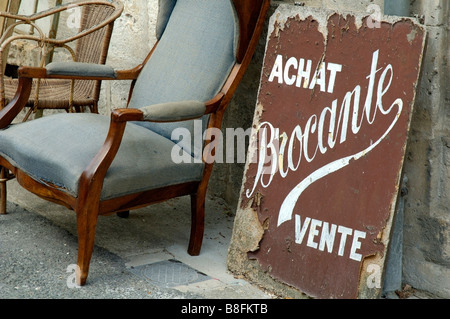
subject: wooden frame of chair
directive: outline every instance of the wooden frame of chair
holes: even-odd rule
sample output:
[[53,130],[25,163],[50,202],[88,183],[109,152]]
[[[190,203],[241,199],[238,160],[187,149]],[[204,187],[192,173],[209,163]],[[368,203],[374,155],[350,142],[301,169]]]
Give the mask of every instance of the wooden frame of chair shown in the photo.
[[[53,185],[45,185],[35,180],[9,162],[4,158],[0,157],[0,165],[14,174],[19,184],[36,195],[48,200],[65,206],[75,211],[77,216],[78,238],[79,245],[77,267],[77,282],[80,286],[85,284],[89,269],[89,265],[93,250],[97,219],[98,215],[108,215],[121,211],[138,208],[179,196],[190,195],[192,220],[190,238],[188,250],[189,254],[196,255],[200,253],[203,237],[205,209],[205,199],[208,182],[212,171],[213,161],[205,160],[205,167],[202,180],[198,182],[191,182],[128,195],[110,200],[101,201],[100,196],[105,175],[119,148],[127,121],[142,121],[144,117],[142,112],[138,109],[128,109],[116,109],[111,114],[109,131],[103,146],[92,160],[81,176],[77,198],[71,196],[59,189]],[[240,23],[240,34],[237,53],[237,62],[233,68],[220,93],[206,103],[206,109],[205,114],[210,114],[209,127],[220,128],[224,112],[245,72],[251,60],[263,28],[266,15],[270,4],[270,0],[232,0]],[[0,129],[6,127],[11,122],[24,106],[30,93],[32,78],[52,78],[57,77],[47,75],[45,68],[24,67],[19,70],[19,87],[13,101],[0,111]],[[153,49],[142,64],[135,68],[116,72],[115,80],[136,80],[143,66],[152,54]],[[90,77],[96,80],[110,80],[112,78]],[[58,76],[64,78],[86,79],[84,77],[75,77]]]

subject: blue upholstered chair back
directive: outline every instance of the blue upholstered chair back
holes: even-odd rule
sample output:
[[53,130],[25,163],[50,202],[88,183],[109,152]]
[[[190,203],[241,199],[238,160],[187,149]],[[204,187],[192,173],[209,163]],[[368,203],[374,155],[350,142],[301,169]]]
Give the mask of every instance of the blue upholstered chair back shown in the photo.
[[[221,89],[235,62],[235,56],[237,47],[238,23],[232,0],[160,0],[159,12],[156,32],[159,43],[137,80],[128,107],[137,108],[159,103],[195,100],[206,102],[215,96]],[[170,139],[173,129],[180,127],[186,128],[193,134],[193,120],[173,123],[143,123],[146,127]]]

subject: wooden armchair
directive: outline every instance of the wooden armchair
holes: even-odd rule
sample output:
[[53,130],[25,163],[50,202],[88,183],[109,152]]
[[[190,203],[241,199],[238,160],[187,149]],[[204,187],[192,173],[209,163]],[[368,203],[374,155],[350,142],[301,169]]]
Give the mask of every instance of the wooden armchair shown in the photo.
[[[105,0],[97,1],[76,1],[53,7],[45,11],[26,16],[17,14],[17,12],[0,12],[0,17],[6,20],[8,24],[0,40],[0,54],[15,40],[22,40],[33,41],[45,47],[46,54],[42,56],[42,64],[48,62],[48,57],[52,55],[54,48],[64,48],[70,51],[73,61],[88,63],[105,64],[115,20],[120,16],[123,10],[123,4],[117,1]],[[32,86],[32,92],[26,105],[29,109],[25,119],[38,110],[51,109],[60,109],[68,111],[80,111],[89,106],[91,112],[98,113],[98,103],[100,92],[101,80],[47,79],[35,79]],[[45,35],[35,22],[48,17],[53,18],[53,23],[57,25],[60,13],[75,8],[80,15],[78,32],[74,35],[61,39],[56,38],[51,35]],[[18,78],[6,77],[0,76],[0,108],[14,98],[18,84]],[[12,34],[15,27],[26,24],[35,29],[38,35],[24,34]],[[7,61],[2,54],[3,64]]]
[[[204,128],[220,128],[224,112],[252,57],[263,27],[270,0],[182,0],[160,0],[157,28],[157,43],[142,64],[131,70],[114,70],[108,66],[73,62],[65,63],[52,63],[44,68],[20,68],[19,73],[19,87],[14,98],[0,113],[0,165],[15,175],[19,184],[41,197],[68,207],[76,212],[79,243],[77,281],[79,285],[85,285],[93,248],[98,215],[107,215],[144,206],[179,196],[191,195],[192,226],[188,251],[192,256],[200,253],[203,236],[205,195],[213,163],[211,158],[199,158],[189,142],[182,145],[171,140],[172,130],[179,128],[189,131],[193,137],[195,123],[204,123]],[[33,78],[46,79],[61,78],[65,79],[132,80],[128,108],[114,110],[110,117],[91,113],[61,113],[14,125],[9,125],[27,102]],[[173,151],[191,160],[178,163],[172,159]]]

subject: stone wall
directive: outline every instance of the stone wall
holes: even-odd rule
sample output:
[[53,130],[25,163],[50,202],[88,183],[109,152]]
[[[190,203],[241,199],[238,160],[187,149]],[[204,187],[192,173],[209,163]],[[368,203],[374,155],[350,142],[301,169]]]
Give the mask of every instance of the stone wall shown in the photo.
[[403,252],[403,280],[411,286],[429,291],[446,298],[450,298],[450,110],[449,21],[450,2],[445,0],[434,0],[432,1],[411,1],[411,14],[423,17],[428,33],[426,52],[423,63],[421,80],[417,94],[405,164],[404,173],[407,180],[405,187],[407,194],[405,198]]

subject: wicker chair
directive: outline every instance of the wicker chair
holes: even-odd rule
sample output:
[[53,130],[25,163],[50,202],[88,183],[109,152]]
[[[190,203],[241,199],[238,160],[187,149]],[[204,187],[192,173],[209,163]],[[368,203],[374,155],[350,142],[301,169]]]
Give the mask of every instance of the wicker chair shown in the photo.
[[[19,73],[19,90],[13,101],[0,112],[0,165],[14,174],[19,184],[40,197],[67,207],[76,212],[78,233],[78,254],[76,278],[79,285],[85,284],[93,251],[98,216],[142,207],[180,196],[190,195],[192,221],[188,253],[195,256],[200,253],[203,238],[206,191],[214,160],[213,137],[206,134],[205,152],[199,151],[189,143],[180,144],[171,139],[171,132],[180,129],[195,136],[196,127],[219,129],[225,111],[251,60],[263,28],[270,0],[160,0],[157,28],[157,43],[142,64],[130,70],[115,70],[108,66],[73,62],[63,63],[54,62],[43,68],[20,68]],[[68,78],[112,80],[132,80],[128,108],[113,110],[109,116],[89,113],[56,114],[14,125],[9,125],[28,99],[32,78]],[[182,155],[188,161],[178,162],[172,157],[174,152]]]
[[[21,1],[19,0],[0,0],[0,12],[8,12],[8,13],[13,14],[17,14],[20,6]],[[12,24],[16,21],[13,19],[8,19],[4,17],[0,14],[0,36],[2,36],[11,24]],[[3,50],[3,56],[6,57],[8,53],[9,49],[9,46],[6,46]],[[6,64],[6,60],[4,57],[2,68],[3,72],[5,72]]]
[[[21,39],[34,41],[45,47],[45,52],[48,54],[58,47],[66,48],[71,54],[74,61],[88,63],[105,64],[114,23],[123,11],[123,5],[116,1],[101,0],[103,1],[78,1],[54,7],[46,11],[28,16],[24,16],[3,12],[0,15],[16,22],[8,27],[12,29],[21,24],[29,24],[39,31],[39,36],[21,35],[10,35],[12,30],[5,32],[0,41],[1,45],[0,50],[4,49],[13,41]],[[34,80],[31,96],[26,105],[29,109],[25,117],[25,121],[33,111],[48,109],[60,109],[68,111],[82,111],[88,106],[93,113],[98,113],[98,103],[100,92],[101,80],[42,79]],[[60,12],[76,7],[81,8],[80,29],[76,35],[62,40],[58,40],[43,36],[43,32],[38,28],[35,22],[40,19],[51,16],[59,16]],[[10,77],[0,77],[1,106],[5,105],[12,100],[16,92],[19,79]],[[42,55],[42,63],[46,61],[46,56]],[[75,46],[74,50],[70,45]]]

